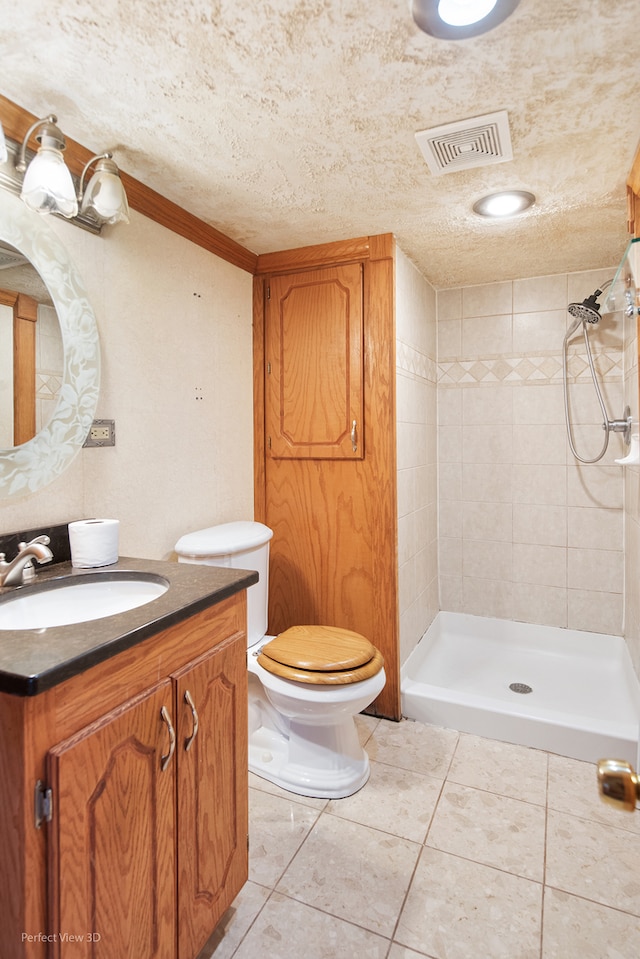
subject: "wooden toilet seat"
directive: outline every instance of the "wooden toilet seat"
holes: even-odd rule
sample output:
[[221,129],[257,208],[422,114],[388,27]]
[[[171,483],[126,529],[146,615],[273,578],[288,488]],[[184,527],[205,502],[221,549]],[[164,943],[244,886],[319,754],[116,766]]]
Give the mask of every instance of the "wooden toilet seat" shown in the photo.
[[266,670],[283,678],[305,683],[334,685],[356,683],[376,675],[384,665],[383,655],[363,636],[353,631],[336,627],[318,626],[295,626],[288,629],[263,646],[257,658],[258,663]]

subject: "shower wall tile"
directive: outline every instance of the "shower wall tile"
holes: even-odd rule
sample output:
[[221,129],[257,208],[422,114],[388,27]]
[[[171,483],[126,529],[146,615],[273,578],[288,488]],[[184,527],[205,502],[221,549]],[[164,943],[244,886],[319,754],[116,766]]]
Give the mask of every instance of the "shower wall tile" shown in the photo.
[[548,350],[550,343],[562,342],[566,327],[566,307],[559,310],[550,310],[543,312],[531,312],[514,314],[513,321],[513,350],[517,353],[536,353]]
[[451,577],[462,575],[462,538],[441,536],[439,542],[439,568],[442,575]]
[[499,315],[497,316],[473,316],[462,320],[462,355],[467,359],[475,357],[483,357],[495,354],[509,353],[513,351],[512,315]]
[[[597,592],[589,590],[569,589],[567,593],[568,603],[568,628],[617,635],[622,635],[624,598],[622,593]],[[636,663],[636,671],[639,663]]]
[[440,325],[440,321],[444,321],[462,318],[462,288],[454,288],[452,289],[438,291],[437,296],[437,308],[438,326]]
[[[438,612],[437,499],[438,495],[436,320],[436,293],[401,251],[397,249],[396,266],[396,453],[397,463],[400,651],[401,661],[407,658]],[[448,302],[455,316],[455,302],[461,303],[460,293],[442,299],[443,307]],[[451,423],[456,422],[452,410]]]
[[611,267],[606,267],[601,269],[567,274],[568,283],[567,296],[568,302],[580,302],[609,280],[614,277],[618,263]]
[[506,464],[491,464],[465,463],[462,468],[461,479],[462,477],[461,499],[465,501],[488,502],[503,502],[508,503],[512,502],[513,484],[512,474],[514,468]]
[[[623,570],[623,471],[614,461],[624,450],[619,436],[612,436],[604,462],[591,466],[577,463],[567,443],[562,378],[562,341],[569,323],[567,303],[583,299],[613,274],[610,269],[579,274],[526,278],[438,293],[438,341],[440,605],[446,609],[557,626],[620,633],[622,624]],[[589,339],[609,416],[618,419],[629,397],[629,384],[622,379],[627,367],[637,387],[637,342],[617,314],[604,317]],[[578,449],[602,448],[602,412],[594,396],[586,350],[581,335],[571,338],[568,358],[570,401]],[[640,549],[640,467],[634,480],[628,480],[627,506],[626,535]],[[637,639],[633,655],[640,664],[640,600],[627,606]],[[640,554],[637,563],[635,585],[640,579]]]
[[476,615],[504,619],[513,619],[513,584],[505,579],[481,579],[464,575],[462,589],[463,605],[462,612],[472,612]]
[[397,497],[398,517],[402,517],[416,509],[417,499],[416,476],[416,470],[408,469],[400,469],[397,474]]
[[567,467],[563,465],[516,464],[512,467],[513,487],[513,499],[514,507],[518,504],[537,505],[566,506],[567,500]]
[[458,428],[447,427],[438,429],[438,464],[461,463],[461,430]]
[[523,385],[513,389],[513,422],[517,425],[564,425],[564,406],[562,385],[533,385]]
[[567,510],[561,506],[518,504],[517,508],[513,507],[513,544],[520,543],[546,546],[567,547]]
[[567,276],[563,274],[556,275],[519,279],[513,282],[513,306],[514,314],[520,314],[532,311],[562,311],[562,319],[563,325],[568,301],[567,294]]
[[624,515],[622,510],[570,507],[567,512],[568,516],[568,546],[576,548],[611,550],[618,550],[622,541]]
[[511,543],[462,539],[463,576],[509,581],[511,577],[511,572],[513,560],[512,553],[513,547]]
[[530,623],[534,622],[541,625],[564,628],[568,626],[567,589],[551,586],[536,586],[529,583],[514,583],[512,587],[513,619],[520,622]]
[[438,394],[437,411],[438,415],[437,422],[439,427],[452,427],[458,430],[463,420],[463,393],[459,390],[443,390]]
[[462,538],[462,514],[459,501],[451,500],[441,499],[438,505],[439,527],[439,538]]
[[619,466],[586,465],[574,463],[567,466],[567,505],[578,507],[593,507],[611,509],[622,509],[624,505],[623,500],[623,468]]
[[438,466],[439,482],[439,495],[440,501],[452,501],[459,502],[462,498],[463,491],[462,478],[462,465],[460,461],[449,463],[440,461]]
[[514,582],[545,586],[565,587],[567,583],[567,553],[565,549],[560,547],[513,543],[513,578]]
[[440,592],[440,608],[454,612],[465,612],[465,607],[463,589],[463,579],[461,575],[456,577],[447,575],[441,573],[439,582]]
[[513,432],[511,427],[504,426],[499,430],[492,426],[474,425],[476,426],[464,426],[462,430],[462,463],[469,463],[510,464],[512,460],[513,440]]
[[622,593],[624,580],[624,559],[622,550],[580,549],[569,548],[568,553],[568,588],[615,593]]
[[463,426],[482,425],[491,425],[495,427],[509,426],[513,425],[513,390],[511,386],[497,386],[488,387],[480,386],[457,390],[441,390],[440,395],[444,404],[453,408],[454,402],[450,397],[455,395],[459,400],[459,416],[457,423],[462,422]]
[[482,316],[490,316],[498,314],[512,314],[513,286],[512,282],[508,281],[462,288],[462,313],[463,317]]
[[462,355],[462,322],[459,318],[455,320],[445,320],[438,324],[437,343],[438,355],[443,358],[456,359]]
[[545,465],[565,465],[567,457],[566,434],[564,426],[556,425],[520,425],[513,429],[513,462],[517,464]]
[[508,503],[490,503],[464,502],[462,506],[462,526],[460,535],[469,540],[479,540],[498,541],[512,543],[513,537],[512,505]]

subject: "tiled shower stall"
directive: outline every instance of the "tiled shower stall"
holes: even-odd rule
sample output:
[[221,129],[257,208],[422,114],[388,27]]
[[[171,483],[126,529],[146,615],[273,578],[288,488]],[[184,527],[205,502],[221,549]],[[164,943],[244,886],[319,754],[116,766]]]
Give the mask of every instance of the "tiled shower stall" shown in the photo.
[[[615,275],[616,265],[597,271],[529,278],[435,292],[400,251],[396,279],[397,421],[401,658],[403,663],[439,609],[626,636],[636,669],[640,673],[640,508],[639,467],[622,467],[614,462],[626,453],[620,434],[613,434],[603,461],[585,466],[574,459],[566,438],[562,381],[562,342],[569,324],[568,303],[582,300]],[[619,312],[604,315],[598,325],[590,328],[590,340],[610,419],[621,418],[627,401],[638,429],[636,326]],[[576,448],[586,459],[595,455],[603,443],[602,420],[591,381],[581,331],[570,339],[568,369]]]

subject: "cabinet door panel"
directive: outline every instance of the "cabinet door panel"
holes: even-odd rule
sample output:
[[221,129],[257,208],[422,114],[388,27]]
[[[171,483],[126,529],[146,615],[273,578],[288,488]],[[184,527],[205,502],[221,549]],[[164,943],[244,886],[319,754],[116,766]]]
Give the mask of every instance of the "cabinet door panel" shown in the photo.
[[171,683],[167,680],[122,705],[50,751],[47,764],[54,797],[50,867],[53,932],[57,933],[52,955],[61,959],[171,959],[175,954],[175,757],[162,772],[161,756],[170,753],[168,727],[160,716],[163,705],[172,713]]
[[323,270],[275,277],[269,281],[270,296],[267,302],[266,349],[270,372],[267,377],[267,432],[270,439],[270,455],[275,458],[361,459],[363,455],[363,312],[362,271],[360,263]]
[[[248,864],[247,835],[248,830],[247,785],[248,772],[246,698],[246,643],[236,637],[231,638],[174,675],[177,695],[178,740],[178,920],[180,959],[190,959],[197,954],[247,878]],[[198,731],[194,738],[194,708],[197,715]]]

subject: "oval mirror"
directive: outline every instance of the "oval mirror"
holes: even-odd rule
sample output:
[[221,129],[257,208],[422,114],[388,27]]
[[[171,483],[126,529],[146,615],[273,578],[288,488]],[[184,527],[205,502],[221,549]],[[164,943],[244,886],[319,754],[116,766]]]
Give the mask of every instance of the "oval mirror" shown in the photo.
[[70,464],[82,447],[94,417],[98,399],[100,359],[97,325],[84,285],[63,245],[50,225],[38,215],[28,210],[20,199],[0,189],[0,240],[28,259],[44,282],[56,311],[62,340],[64,358],[60,391],[55,408],[48,422],[30,439],[20,445],[0,448],[0,498],[18,496],[39,490],[59,477]]
[[29,440],[47,424],[55,409],[62,381],[64,356],[61,333],[56,311],[47,287],[29,260],[12,246],[0,239],[0,448],[17,446]]

